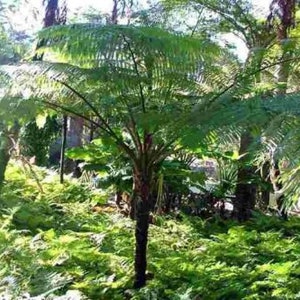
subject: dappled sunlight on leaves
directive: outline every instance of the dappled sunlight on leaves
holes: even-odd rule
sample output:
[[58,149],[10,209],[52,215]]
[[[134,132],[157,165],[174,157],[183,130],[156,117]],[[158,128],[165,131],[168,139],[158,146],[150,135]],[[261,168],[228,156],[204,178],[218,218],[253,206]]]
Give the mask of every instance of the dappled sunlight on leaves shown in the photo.
[[[0,257],[0,293],[6,291],[13,295],[19,295],[27,291],[31,296],[42,295],[63,295],[69,290],[79,290],[89,299],[257,299],[296,299],[299,293],[300,275],[299,257],[300,253],[300,220],[295,217],[284,223],[278,219],[257,214],[254,219],[242,225],[235,222],[212,219],[203,220],[197,217],[179,216],[155,216],[155,224],[150,225],[149,233],[148,270],[155,275],[141,291],[131,290],[133,273],[134,233],[134,222],[115,212],[92,212],[93,192],[72,182],[68,182],[64,185],[60,185],[54,180],[45,186],[46,194],[30,194],[32,183],[27,181],[17,167],[10,167],[8,179],[1,198]],[[72,195],[76,195],[75,201]]]

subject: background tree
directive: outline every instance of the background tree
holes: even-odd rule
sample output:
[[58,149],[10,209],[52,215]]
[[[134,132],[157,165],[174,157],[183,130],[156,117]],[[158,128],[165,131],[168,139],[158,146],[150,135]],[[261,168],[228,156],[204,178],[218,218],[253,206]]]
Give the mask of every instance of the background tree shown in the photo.
[[[0,125],[0,162],[0,187],[2,187],[3,182],[6,168],[18,138],[19,126],[13,119],[7,119],[7,114],[5,117],[5,113],[3,110],[0,114],[1,118]],[[0,26],[0,43],[1,47],[0,54],[0,59],[1,63],[14,63],[21,59],[22,54],[19,50],[19,45],[13,41],[9,39],[9,34],[2,25]]]
[[[280,47],[281,57],[280,57],[284,62],[279,65],[277,77],[277,84],[278,88],[277,92],[280,94],[284,94],[287,92],[289,75],[291,66],[290,60],[293,55],[293,48],[292,46],[293,42],[289,36],[289,32],[292,28],[296,26],[295,20],[296,0],[279,1],[281,0],[273,0],[270,5],[270,13],[268,17],[268,21],[269,25],[273,27],[276,32],[277,40]],[[274,158],[274,163],[275,183],[275,191],[281,191],[283,187],[280,177],[280,172],[278,159]],[[277,199],[277,205],[280,212],[284,218],[287,218],[287,214],[284,202],[284,195],[280,195]]]
[[[20,142],[21,149],[22,154],[26,155],[30,157],[35,157],[35,163],[38,165],[47,165],[48,163],[49,152],[50,146],[58,135],[58,131],[60,127],[55,116],[45,117],[47,113],[44,113],[43,123],[41,126],[37,124],[36,120],[34,119],[28,122],[23,128]],[[66,18],[67,10],[65,1],[61,1],[61,6],[58,0],[50,0],[48,1],[44,0],[43,4],[45,7],[45,15],[43,21],[43,28],[60,24],[66,24]],[[44,52],[36,53],[33,58],[33,61],[43,60]],[[42,39],[36,46],[37,51],[45,43]]]
[[[275,35],[273,30],[267,26],[266,21],[258,19],[254,16],[254,10],[250,1],[229,0],[220,2],[212,0],[206,1],[197,0],[195,1],[175,1],[175,4],[184,6],[188,4],[196,10],[204,10],[204,15],[208,15],[205,20],[212,26],[211,34],[218,35],[228,33],[233,34],[244,42],[248,49],[248,54],[245,61],[240,67],[243,71],[253,75],[248,84],[254,86],[259,86],[262,80],[263,72],[253,72],[253,70],[259,70],[266,61],[266,55],[273,46],[275,41]],[[240,148],[239,152],[240,156],[234,204],[235,215],[241,220],[248,219],[257,202],[257,195],[259,178],[256,171],[258,167],[253,164],[253,158],[252,154],[254,149],[254,138],[252,133],[254,128],[249,128],[244,130],[240,137]],[[269,201],[269,191],[266,191],[265,196]],[[239,77],[237,72],[234,76]],[[244,90],[246,94],[250,91]],[[166,1],[166,5],[171,4]]]

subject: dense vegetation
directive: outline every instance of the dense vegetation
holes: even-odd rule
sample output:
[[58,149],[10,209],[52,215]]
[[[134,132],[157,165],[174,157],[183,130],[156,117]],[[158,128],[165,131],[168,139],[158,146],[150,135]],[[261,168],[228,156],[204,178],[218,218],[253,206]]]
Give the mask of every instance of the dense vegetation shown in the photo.
[[235,221],[223,221],[219,219],[203,219],[183,215],[157,216],[149,231],[149,271],[156,275],[148,283],[147,287],[138,292],[131,289],[133,273],[134,222],[115,211],[103,208],[97,212],[92,211],[95,200],[100,203],[105,201],[105,195],[79,186],[75,181],[68,182],[62,187],[58,182],[58,175],[43,169],[38,172],[45,190],[45,194],[38,193],[35,180],[29,180],[21,167],[14,165],[7,170],[9,183],[5,186],[1,198],[2,211],[0,235],[1,239],[1,290],[6,290],[13,295],[28,292],[31,296],[44,295],[51,299],[58,294],[65,294],[71,290],[77,290],[90,299],[259,299],[297,299],[299,292],[300,219],[296,217],[284,222],[275,217],[269,217],[258,214],[249,222],[240,224]]
[[[190,299],[299,299],[299,224],[297,205],[300,196],[299,139],[299,44],[298,5],[294,0],[272,0],[267,14],[257,17],[251,1],[243,0],[175,0],[150,1],[145,8],[139,1],[114,0],[110,16],[87,9],[85,13],[68,18],[67,1],[48,0],[43,2],[45,9],[42,30],[38,30],[34,48],[32,34],[18,31],[11,17],[29,3],[0,1],[0,20],[0,219],[1,259],[0,286],[8,299],[30,298],[62,299]],[[243,41],[248,53],[244,58],[224,39],[232,34]]]

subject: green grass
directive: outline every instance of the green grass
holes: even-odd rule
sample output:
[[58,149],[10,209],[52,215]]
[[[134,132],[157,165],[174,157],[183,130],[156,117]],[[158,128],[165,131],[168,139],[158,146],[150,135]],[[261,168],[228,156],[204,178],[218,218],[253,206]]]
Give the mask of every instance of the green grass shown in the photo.
[[285,223],[275,218],[257,215],[252,221],[242,225],[232,221],[204,220],[194,217],[181,216],[180,220],[172,217],[156,217],[156,224],[150,226],[149,248],[148,249],[149,271],[154,273],[154,279],[148,282],[148,286],[138,291],[132,290],[134,239],[134,222],[116,213],[93,213],[91,209],[93,203],[103,201],[105,195],[98,195],[72,182],[68,182],[63,186],[57,183],[56,178],[46,177],[42,182],[45,193],[40,194],[33,179],[28,179],[19,167],[9,166],[8,179],[0,198],[0,294],[5,291],[11,294],[14,300],[26,291],[32,296],[44,294],[47,299],[53,299],[54,295],[63,295],[69,290],[78,290],[88,299],[244,299],[300,299],[300,219],[294,218]]

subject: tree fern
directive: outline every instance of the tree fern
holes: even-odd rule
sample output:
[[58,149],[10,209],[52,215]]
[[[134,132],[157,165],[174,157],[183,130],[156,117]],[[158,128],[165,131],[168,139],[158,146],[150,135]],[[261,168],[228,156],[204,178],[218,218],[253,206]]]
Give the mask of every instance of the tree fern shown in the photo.
[[[145,284],[146,250],[150,203],[153,183],[161,164],[175,149],[175,143],[180,141],[183,146],[200,141],[212,132],[229,136],[234,136],[245,126],[254,125],[259,128],[265,126],[274,115],[298,115],[297,107],[299,101],[297,95],[276,99],[263,99],[252,92],[252,77],[262,69],[250,70],[238,75],[238,69],[234,63],[229,63],[227,67],[221,64],[224,51],[214,43],[204,38],[193,38],[178,34],[172,34],[161,29],[142,27],[105,26],[82,24],[49,28],[41,32],[39,37],[45,41],[44,47],[40,49],[48,61],[1,67],[1,74],[14,80],[7,92],[15,97],[32,99],[38,103],[79,116],[101,129],[102,136],[110,137],[130,160],[133,169],[134,193],[137,220],[136,235],[137,244],[135,266],[136,273],[135,286],[140,287]],[[232,66],[232,78],[223,88],[217,78],[225,78],[226,72],[230,71]]]

